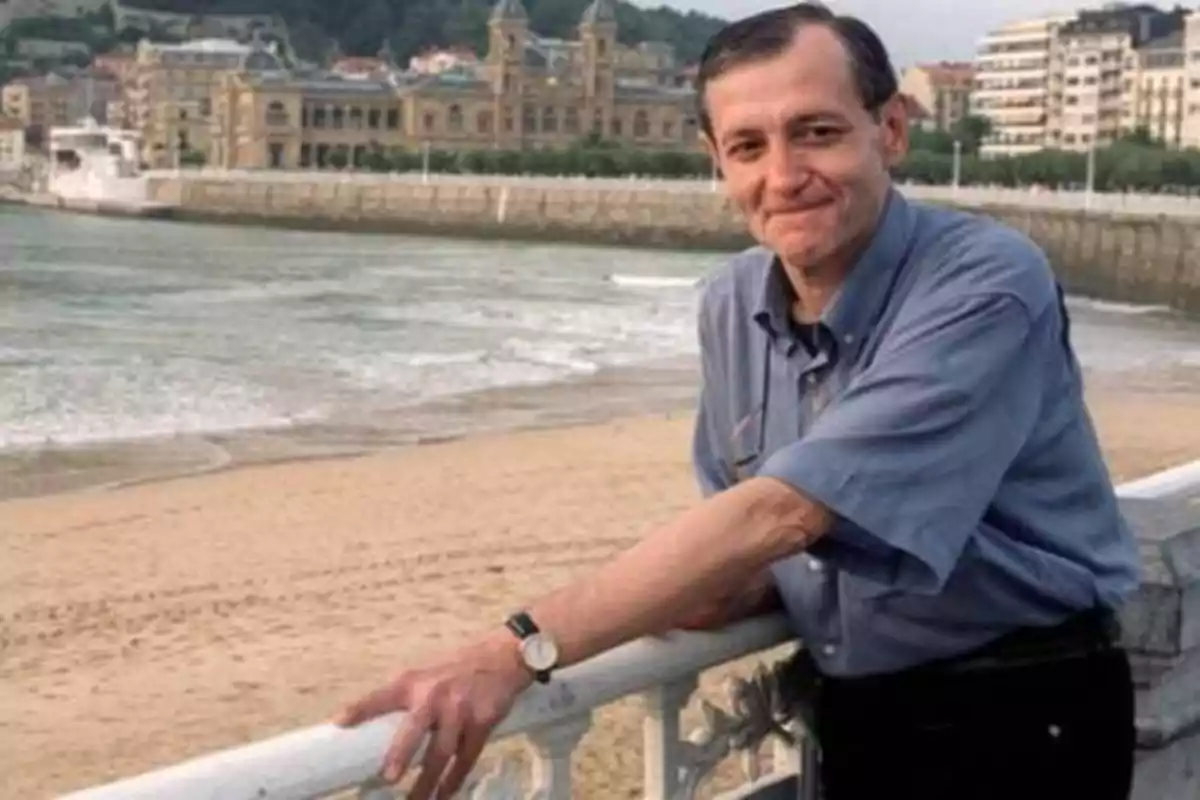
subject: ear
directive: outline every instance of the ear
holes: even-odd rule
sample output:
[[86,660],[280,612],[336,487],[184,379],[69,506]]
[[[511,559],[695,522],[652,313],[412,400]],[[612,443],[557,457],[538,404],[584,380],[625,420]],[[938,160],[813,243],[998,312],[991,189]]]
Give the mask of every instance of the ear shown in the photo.
[[716,174],[719,179],[724,179],[719,152],[715,144],[709,134],[702,132],[700,136],[702,144],[712,163]]
[[907,108],[901,93],[896,93],[893,97],[881,106],[878,113],[885,166],[890,169],[903,161],[909,151],[909,124]]

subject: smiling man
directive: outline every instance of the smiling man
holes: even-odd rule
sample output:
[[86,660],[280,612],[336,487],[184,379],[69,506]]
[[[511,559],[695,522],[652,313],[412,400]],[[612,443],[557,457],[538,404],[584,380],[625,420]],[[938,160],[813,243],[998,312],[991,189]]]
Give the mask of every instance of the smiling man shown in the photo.
[[481,639],[423,667],[409,670],[350,706],[338,720],[348,726],[397,709],[410,712],[384,762],[385,776],[398,779],[426,733],[431,735],[413,797],[446,796],[461,784],[496,724],[530,683],[629,640],[674,627],[714,627],[775,608],[784,609],[820,678],[814,718],[826,800],[1128,797],[1134,746],[1133,693],[1128,658],[1116,643],[1114,615],[1137,584],[1138,557],[1086,411],[1061,293],[1043,253],[1021,235],[990,220],[909,202],[891,186],[888,170],[906,155],[908,123],[886,50],[865,23],[801,3],[737,22],[712,39],[702,61],[698,86],[706,142],[760,246],[737,256],[706,283],[699,319],[703,380],[693,456],[706,499],[587,577],[536,602]]

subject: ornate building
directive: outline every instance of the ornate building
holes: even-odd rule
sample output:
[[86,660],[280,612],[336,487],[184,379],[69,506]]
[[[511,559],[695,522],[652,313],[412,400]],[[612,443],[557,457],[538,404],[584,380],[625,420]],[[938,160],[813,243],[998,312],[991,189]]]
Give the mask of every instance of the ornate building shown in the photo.
[[124,71],[122,103],[116,111],[119,119],[113,121],[139,131],[143,144],[142,161],[153,167],[170,167],[197,153],[208,157],[211,148],[210,135],[212,128],[212,95],[222,75],[245,70],[280,69],[282,63],[272,48],[256,37],[250,44],[244,44],[228,39],[201,39],[178,44],[152,43],[146,40],[140,41],[133,64]]
[[295,70],[243,70],[223,75],[213,93],[210,164],[227,168],[314,168],[360,163],[374,149],[433,147],[449,149],[512,149],[565,147],[589,135],[647,148],[690,149],[698,143],[693,92],[655,73],[649,77],[642,61],[635,60],[634,70],[621,68],[638,49],[618,45],[616,15],[611,0],[594,0],[581,18],[578,40],[555,48],[529,30],[529,18],[519,0],[498,0],[490,19],[488,54],[479,67],[425,75],[394,69],[379,79],[349,79],[326,72],[306,74]]

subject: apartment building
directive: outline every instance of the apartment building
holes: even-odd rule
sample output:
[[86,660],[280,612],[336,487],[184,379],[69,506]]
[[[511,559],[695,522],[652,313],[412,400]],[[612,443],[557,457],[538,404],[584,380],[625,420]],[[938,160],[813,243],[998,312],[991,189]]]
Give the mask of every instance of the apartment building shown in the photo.
[[1068,15],[1056,15],[1014,22],[989,33],[980,42],[975,63],[976,73],[970,113],[989,119],[993,132],[980,148],[984,155],[1015,155],[1036,151],[1047,145],[1050,64],[1059,29],[1073,18]]
[[178,44],[159,44],[144,40],[139,44],[131,78],[126,82],[122,124],[140,132],[143,149],[142,158],[145,163],[157,168],[174,166],[191,153],[209,153],[213,94],[223,75],[238,70],[266,70],[282,68],[282,63],[271,48],[256,40],[248,45],[226,39],[201,39]]
[[[1178,45],[1174,35],[1184,31],[1188,11],[1178,8],[1168,12],[1150,5],[1143,4],[1082,11],[1059,29],[1050,61],[1047,145],[1080,151],[1109,144],[1134,128],[1139,108],[1152,108],[1151,96],[1161,100],[1177,90],[1182,76],[1173,64]],[[1154,80],[1153,88],[1147,90],[1145,81]],[[1165,96],[1160,80],[1168,80]]]
[[1179,148],[1185,145],[1184,126],[1188,104],[1188,82],[1185,47],[1186,31],[1182,28],[1147,42],[1126,59],[1127,76],[1122,86],[1124,103],[1121,124],[1121,133],[1130,133],[1140,130],[1169,147]]
[[1200,13],[1193,13],[1184,22],[1184,58],[1183,73],[1185,84],[1182,142],[1185,147],[1200,147]]
[[9,116],[0,115],[0,176],[13,173],[20,169],[24,162],[25,152],[25,129],[21,121]]
[[0,113],[16,119],[24,126],[46,130],[54,126],[74,125],[81,119],[89,115],[100,121],[104,121],[108,105],[116,97],[119,90],[117,81],[109,75],[91,70],[83,70],[67,74],[51,73],[42,76],[18,78],[0,88]]
[[922,127],[949,132],[970,112],[970,99],[975,79],[975,64],[956,62],[941,62],[929,64],[919,64],[905,70],[901,76],[900,89],[921,111]]

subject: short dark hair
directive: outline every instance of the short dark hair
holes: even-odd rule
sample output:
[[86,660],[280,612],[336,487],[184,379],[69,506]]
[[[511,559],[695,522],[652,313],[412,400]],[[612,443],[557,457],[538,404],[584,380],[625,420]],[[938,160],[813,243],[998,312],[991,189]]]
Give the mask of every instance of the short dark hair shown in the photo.
[[698,111],[702,128],[711,137],[713,130],[705,99],[707,84],[734,68],[780,55],[792,44],[798,30],[809,25],[821,25],[837,35],[847,52],[859,97],[865,109],[874,114],[898,92],[898,83],[887,49],[873,29],[857,17],[838,15],[819,2],[802,2],[751,16],[728,25],[710,39],[701,57],[696,82]]

